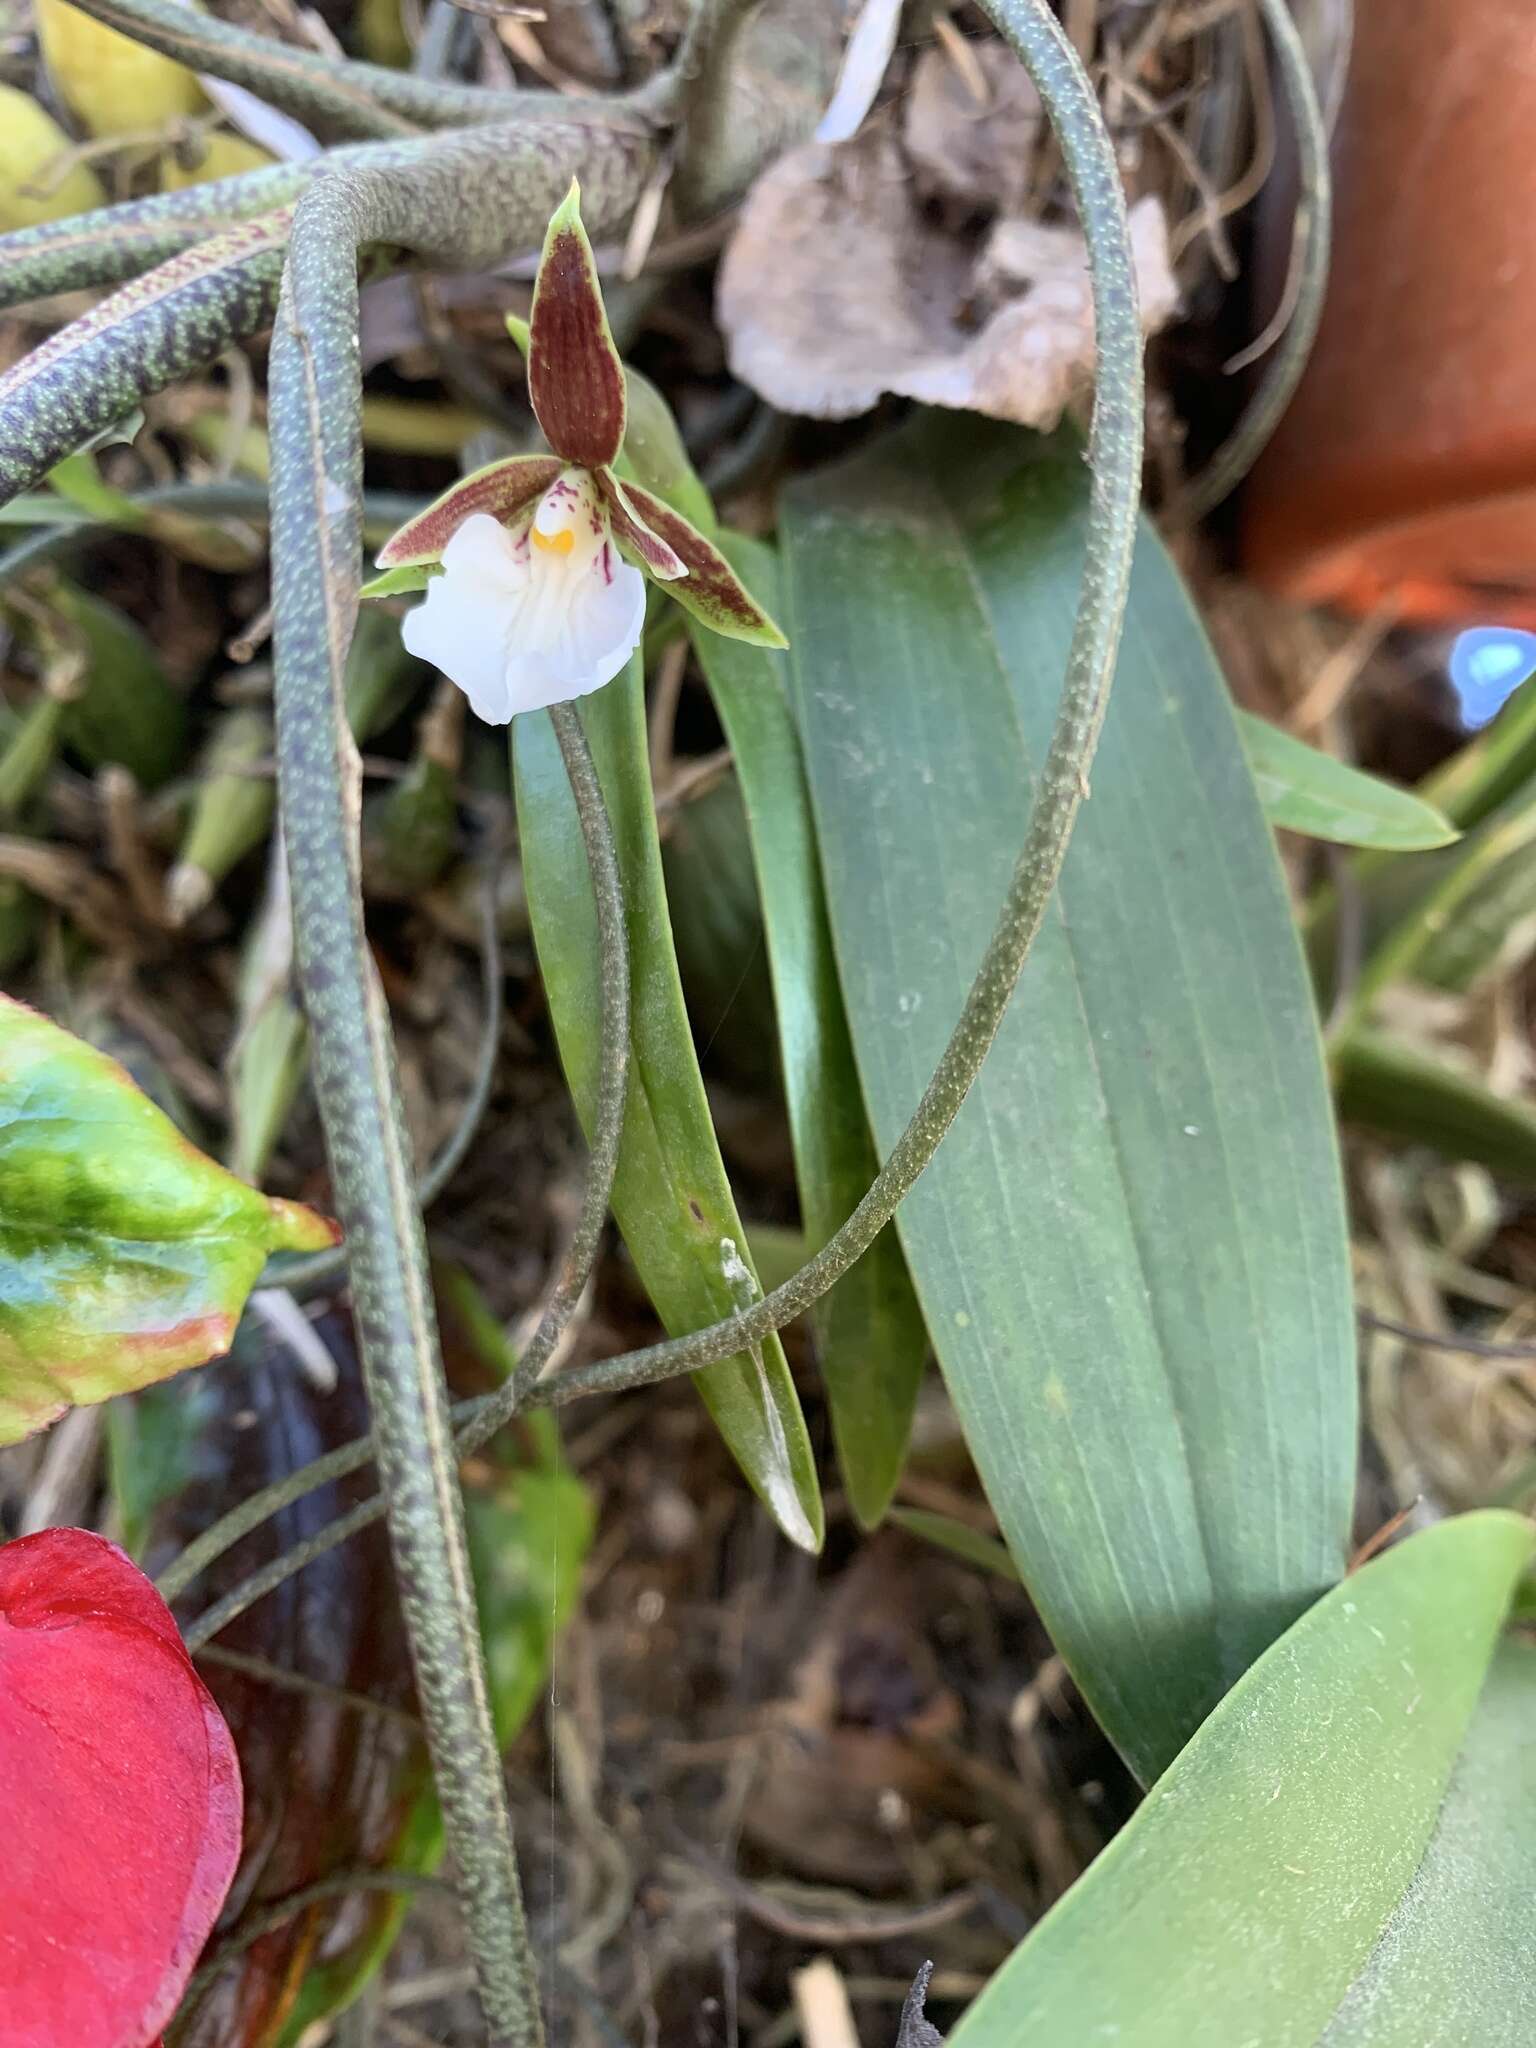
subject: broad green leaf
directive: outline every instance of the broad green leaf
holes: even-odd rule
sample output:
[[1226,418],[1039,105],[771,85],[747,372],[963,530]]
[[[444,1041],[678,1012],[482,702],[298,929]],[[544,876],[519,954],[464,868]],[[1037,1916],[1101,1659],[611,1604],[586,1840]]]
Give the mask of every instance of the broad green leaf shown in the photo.
[[131,442],[143,425],[143,414],[138,412],[111,434],[63,459],[49,474],[46,482],[89,521],[125,531],[139,531],[185,560],[229,574],[252,568],[259,558],[259,545],[251,531],[238,532],[175,508],[136,499],[110,485],[100,475],[94,450],[106,439]]
[[[1487,2023],[1532,2006],[1527,1892],[1510,1890],[1531,1868],[1530,1657],[1504,1666],[1476,1712],[1512,1589],[1532,1554],[1531,1526],[1507,1512],[1479,1512],[1431,1527],[1362,1569],[1306,1613],[1222,1701],[1124,1829],[1001,1969],[949,2037],[949,2048],[1050,2048],[1059,2043],[1125,2042],[1139,2048],[1337,2048],[1356,2042],[1378,2048],[1526,2041],[1530,2029]],[[1501,1790],[1498,1764],[1524,1736],[1515,1778]],[[1525,1839],[1511,1842],[1508,1801],[1519,1794]],[[1512,1728],[1511,1682],[1524,1694],[1523,1728]],[[1416,2029],[1412,2003],[1422,1990],[1429,2003]],[[1496,1859],[1485,1866],[1480,1845],[1486,1828]],[[1434,2008],[1452,2016],[1443,2030],[1429,2020]],[[1494,1885],[1499,1909],[1485,1919]]]
[[[1143,1780],[1165,1767],[1222,1693],[1342,1568],[1355,1476],[1354,1332],[1339,1172],[1313,1011],[1273,843],[1244,766],[1226,691],[1198,619],[1150,527],[1140,541],[1115,695],[1059,893],[976,1089],[896,1220],[918,1294],[969,1444],[1019,1571],[1098,1718]],[[943,416],[790,491],[783,547],[791,657],[843,994],[877,1143],[888,1150],[906,1124],[949,1037],[1015,863],[1060,687],[1081,566],[1089,475],[1076,446]]]
[[[773,987],[751,839],[739,778],[732,770],[677,804],[666,818],[662,855],[674,943],[695,1037],[713,1069],[747,1092],[770,1097],[780,1090],[780,1060],[776,1034]],[[755,1248],[756,1225],[748,1227]]]
[[1323,2040],[1321,2048],[1423,2048],[1424,2043],[1523,2043],[1536,2040],[1536,1974],[1531,1961],[1531,1903],[1536,1887],[1536,1650],[1526,1639],[1504,1640],[1495,1656],[1421,1868]]
[[[786,695],[784,655],[716,635],[694,624],[694,645],[734,758],[747,814],[766,932],[800,1202],[809,1251],[819,1251],[861,1200],[877,1170],[837,979],[801,754]],[[889,1228],[816,1308],[815,1319],[839,1460],[854,1513],[866,1528],[878,1523],[889,1504],[904,1458],[929,1341],[895,1235]],[[767,547],[730,536],[723,544],[730,563],[773,612],[779,600],[776,562]]]
[[247,1294],[271,1251],[325,1249],[338,1238],[334,1226],[299,1204],[264,1197],[197,1152],[115,1061],[21,1004],[0,995],[0,1443],[12,1442],[49,1423],[70,1406],[89,1404],[169,1376],[227,1350]]
[[1433,806],[1411,792],[1389,784],[1312,747],[1261,718],[1238,711],[1239,732],[1261,802],[1271,823],[1312,837],[1348,845],[1394,851],[1420,850],[1448,845],[1458,837],[1456,828]]
[[1341,1118],[1399,1141],[1428,1147],[1450,1159],[1476,1162],[1496,1174],[1527,1185],[1536,1185],[1536,1113],[1525,1103],[1497,1094],[1473,1073],[1386,1034],[1362,1029],[1344,1039],[1332,1055],[1336,1098]]
[[113,764],[127,766],[144,789],[157,788],[182,762],[186,744],[186,709],[167,679],[158,654],[141,629],[111,604],[61,579],[54,579],[47,592],[46,603],[78,646],[83,665],[78,692],[67,704],[62,725],[63,740],[93,768]]
[[[612,819],[625,887],[632,979],[632,1044],[626,1119],[612,1208],[639,1273],[667,1330],[679,1334],[728,1316],[753,1298],[750,1254],[720,1156],[690,1034],[670,932],[648,765],[641,671],[636,661],[623,677],[583,702],[584,719]],[[579,1115],[589,1123],[597,1095],[601,998],[595,914],[582,839],[562,760],[546,713],[514,720],[513,749],[520,841],[533,930],[561,1056]],[[735,1357],[694,1376],[699,1391],[742,1469],[788,1538],[810,1550],[820,1546],[823,1523],[813,1454],[781,1345],[775,1337],[758,1356]]]

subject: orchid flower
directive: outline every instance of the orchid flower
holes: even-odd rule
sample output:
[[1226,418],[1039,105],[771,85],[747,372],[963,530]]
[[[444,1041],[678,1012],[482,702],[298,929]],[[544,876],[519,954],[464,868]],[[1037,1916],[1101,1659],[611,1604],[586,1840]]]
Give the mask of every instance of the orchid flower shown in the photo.
[[377,558],[383,575],[363,593],[381,595],[408,585],[411,570],[425,571],[426,599],[403,623],[408,650],[435,665],[465,692],[478,716],[492,723],[590,693],[615,678],[636,651],[644,624],[647,578],[662,584],[678,603],[721,634],[782,648],[785,639],[710,540],[659,496],[614,473],[624,445],[627,414],[625,373],[611,337],[575,181],[547,231],[524,342],[532,407],[552,453],[505,458],[467,476],[392,536]]

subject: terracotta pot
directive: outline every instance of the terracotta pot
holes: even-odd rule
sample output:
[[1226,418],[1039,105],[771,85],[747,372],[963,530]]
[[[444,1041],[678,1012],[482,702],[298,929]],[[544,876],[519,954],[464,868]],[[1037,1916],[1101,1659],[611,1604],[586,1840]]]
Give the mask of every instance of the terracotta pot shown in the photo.
[[1335,142],[1336,226],[1329,292],[1320,334],[1300,390],[1248,488],[1243,529],[1246,564],[1257,579],[1289,596],[1366,613],[1391,604],[1406,619],[1536,624],[1536,7],[1528,0],[1372,0],[1356,10],[1355,45]]

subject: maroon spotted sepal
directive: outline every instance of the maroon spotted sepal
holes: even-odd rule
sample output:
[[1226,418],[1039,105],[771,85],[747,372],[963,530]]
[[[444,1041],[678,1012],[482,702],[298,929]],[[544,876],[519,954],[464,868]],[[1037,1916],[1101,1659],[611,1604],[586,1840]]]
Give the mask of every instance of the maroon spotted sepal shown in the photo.
[[531,404],[547,442],[562,462],[599,472],[618,459],[626,427],[625,374],[610,332],[592,251],[580,218],[578,185],[574,179],[567,195],[550,222],[536,279],[529,325],[528,379]]

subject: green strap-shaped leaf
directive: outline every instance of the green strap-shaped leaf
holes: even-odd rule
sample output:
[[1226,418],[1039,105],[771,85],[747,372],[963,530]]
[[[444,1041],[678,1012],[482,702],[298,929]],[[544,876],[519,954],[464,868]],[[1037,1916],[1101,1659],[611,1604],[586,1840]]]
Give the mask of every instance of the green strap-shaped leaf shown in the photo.
[[1536,1973],[1531,1964],[1531,1903],[1536,1885],[1536,1645],[1507,1638],[1497,1650],[1423,1862],[1375,1950],[1322,2039],[1321,2048],[1420,2048],[1426,2043],[1518,2044],[1536,2040]]
[[[1274,849],[1239,748],[1227,694],[1194,610],[1149,528],[1139,543],[1118,682],[1059,892],[979,1082],[896,1221],[931,1335],[1004,1535],[1055,1639],[1101,1722],[1144,1780],[1164,1768],[1228,1685],[1341,1569],[1354,1482],[1354,1336],[1340,1182],[1314,1016]],[[1089,477],[1077,447],[943,417],[791,492],[784,525],[786,622],[842,990],[877,1142],[891,1146],[920,1097],[962,1003],[1022,839],[1032,777],[1053,719],[1081,567]]]
[[1238,711],[1239,732],[1265,813],[1273,824],[1322,840],[1385,851],[1413,851],[1446,846],[1458,837],[1457,829],[1432,805],[1419,796],[1363,772],[1303,742],[1264,719]]
[[[1297,1621],[1220,1704],[1128,1825],[1004,1966],[949,2037],[950,2048],[1123,2041],[1139,2048],[1345,2048],[1438,2048],[1441,2043],[1513,2044],[1532,2038],[1527,1891],[1503,1887],[1531,1870],[1530,1659],[1503,1666],[1473,1721],[1513,1585],[1531,1557],[1531,1526],[1515,1515],[1487,1511],[1433,1526],[1364,1568]],[[1523,1733],[1525,1757],[1506,1788],[1495,1773]],[[1526,1841],[1510,1842],[1509,1798],[1520,1794]],[[1511,1684],[1523,1694],[1524,1728],[1511,1728]],[[1415,2025],[1412,2000],[1430,2000]],[[1500,2025],[1521,2009],[1526,2026]],[[1524,1937],[1509,1945],[1516,1914]]]
[[[673,1334],[708,1325],[756,1297],[750,1257],[716,1142],[686,1016],[670,930],[647,759],[643,691],[638,662],[625,675],[586,701],[583,716],[612,819],[624,882],[632,975],[632,1053],[624,1133],[613,1197],[613,1212],[662,1321]],[[531,917],[550,1009],[577,1111],[587,1122],[596,1101],[601,999],[595,914],[576,812],[549,719],[540,712],[513,721],[513,750],[520,838]],[[782,1348],[775,1338],[759,1357],[736,1357],[695,1376],[699,1391],[742,1469],[786,1535],[808,1550],[819,1548],[824,1524],[812,1450]]]
[[922,1540],[992,1575],[1017,1584],[1020,1577],[1006,1546],[984,1532],[947,1515],[912,1507],[896,1507],[890,1517],[896,1524]]
[[166,1377],[227,1350],[247,1294],[271,1251],[324,1249],[337,1241],[334,1226],[297,1204],[262,1196],[197,1151],[112,1059],[21,1004],[0,996],[0,1444],[16,1441],[63,1412]]
[[1453,1160],[1472,1161],[1505,1178],[1536,1187],[1536,1112],[1526,1103],[1497,1094],[1474,1073],[1385,1033],[1358,1029],[1340,1043],[1333,1056],[1335,1089],[1341,1118],[1402,1142],[1426,1146]]
[[[832,950],[799,742],[787,702],[784,655],[692,626],[694,645],[732,751],[746,809],[770,962],[799,1194],[809,1254],[819,1250],[848,1217],[876,1174],[878,1163],[865,1115]],[[867,1528],[877,1523],[887,1509],[904,1460],[928,1338],[894,1232],[888,1229],[818,1306],[815,1317],[839,1460],[855,1514]],[[723,545],[731,565],[771,612],[779,607],[777,566],[769,548],[732,536]]]

